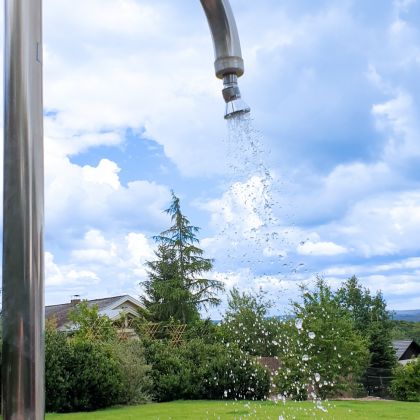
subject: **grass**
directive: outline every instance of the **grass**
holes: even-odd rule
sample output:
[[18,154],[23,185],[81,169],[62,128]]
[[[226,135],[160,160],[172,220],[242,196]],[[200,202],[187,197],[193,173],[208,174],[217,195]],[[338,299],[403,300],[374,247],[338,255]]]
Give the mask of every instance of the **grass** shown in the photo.
[[324,412],[312,403],[308,402],[287,402],[285,406],[281,403],[277,404],[271,402],[193,401],[178,401],[167,403],[157,403],[128,407],[110,409],[87,413],[61,414],[50,414],[46,415],[46,420],[93,420],[98,419],[102,420],[175,419],[183,420],[192,419],[196,420],[207,419],[271,419],[280,420],[282,415],[285,420],[292,419],[327,419],[346,420],[365,419],[420,420],[420,403],[409,403],[390,401],[338,401],[324,402],[323,407],[329,412]]

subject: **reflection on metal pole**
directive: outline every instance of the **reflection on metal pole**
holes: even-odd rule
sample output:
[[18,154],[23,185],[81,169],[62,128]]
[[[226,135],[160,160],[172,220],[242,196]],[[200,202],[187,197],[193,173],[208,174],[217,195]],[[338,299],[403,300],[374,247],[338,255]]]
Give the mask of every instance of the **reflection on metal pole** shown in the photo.
[[4,174],[3,266],[3,361],[2,365],[3,405],[3,418],[21,420],[44,418],[44,321],[43,212],[43,119],[42,94],[42,0],[5,0],[5,65]]

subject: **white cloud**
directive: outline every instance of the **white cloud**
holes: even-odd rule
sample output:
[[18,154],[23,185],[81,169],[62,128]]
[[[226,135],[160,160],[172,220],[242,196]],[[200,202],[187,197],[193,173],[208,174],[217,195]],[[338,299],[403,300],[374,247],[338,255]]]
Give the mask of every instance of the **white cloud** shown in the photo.
[[[410,306],[418,302],[415,291],[418,247],[420,204],[418,174],[420,151],[419,102],[415,76],[420,62],[419,32],[408,12],[414,1],[402,0],[384,6],[384,17],[376,12],[373,20],[360,3],[356,14],[350,2],[330,2],[309,6],[295,1],[278,3],[266,0],[259,3],[233,2],[240,31],[247,72],[241,82],[243,97],[249,102],[267,140],[273,147],[272,172],[289,176],[276,176],[271,187],[273,209],[264,210],[264,178],[257,172],[235,182],[227,192],[208,202],[213,228],[224,230],[224,234],[203,240],[204,249],[231,268],[226,277],[227,285],[253,286],[259,284],[273,291],[290,279],[290,291],[306,275],[292,271],[284,281],[285,270],[295,270],[300,262],[315,261],[313,269],[339,281],[359,270],[373,286],[381,284],[390,295],[412,294]],[[82,292],[92,297],[137,290],[136,285],[145,275],[144,261],[153,257],[148,232],[158,232],[168,223],[161,211],[169,201],[169,188],[156,182],[140,179],[125,184],[120,180],[125,168],[109,158],[81,167],[69,159],[96,146],[119,147],[125,142],[127,129],[157,141],[184,176],[203,177],[210,175],[217,191],[224,180],[215,175],[225,174],[226,149],[220,81],[214,78],[210,36],[199,2],[112,0],[46,0],[44,7],[45,40],[46,172],[47,281],[50,296]],[[178,175],[170,179],[185,191],[189,189],[188,179],[177,180]],[[375,264],[375,256],[387,259],[387,263]],[[204,198],[216,193],[203,191]],[[248,153],[239,163],[253,157]]]
[[348,213],[346,217],[339,223],[333,224],[337,236],[354,249],[368,257],[379,255],[388,255],[411,252],[415,252],[418,248],[418,238],[420,234],[420,192],[416,191],[402,192],[390,193],[359,201]]
[[322,256],[334,256],[349,252],[345,247],[336,244],[332,242],[315,242],[307,241],[300,245],[299,245],[297,250],[299,254],[303,255]]
[[[210,35],[205,26],[204,13],[202,21],[205,32],[196,33],[195,20],[183,19],[182,26],[177,15],[182,12],[169,3],[145,2],[141,4],[134,1],[91,1],[88,6],[83,2],[77,1],[47,2],[45,19],[45,69],[46,73],[45,96],[45,107],[55,112],[46,125],[46,133],[72,153],[85,149],[87,144],[115,144],[121,140],[118,135],[127,127],[146,130],[146,135],[163,145],[167,156],[175,162],[183,173],[192,175],[219,172],[223,169],[223,144],[221,140],[225,134],[222,116],[223,101],[220,94],[221,84],[214,77],[212,67],[212,53]],[[62,34],[67,32],[73,35],[66,40]],[[82,17],[78,10],[85,10]]]
[[73,294],[77,294],[85,298],[95,298],[110,295],[130,293],[137,297],[141,290],[139,283],[146,279],[145,261],[154,259],[153,249],[154,245],[143,233],[131,232],[125,235],[110,235],[98,230],[89,230],[84,236],[78,247],[72,251],[70,257],[66,262],[59,264],[54,261],[54,255],[50,252],[46,252],[45,258],[46,262],[46,282],[48,289],[48,303],[59,303],[63,298],[63,294],[67,298]]
[[93,285],[98,284],[100,280],[94,271],[86,270],[79,270],[66,266],[61,267],[55,263],[53,254],[49,252],[45,252],[45,282],[47,288],[59,288],[73,286],[87,287]]
[[411,95],[405,92],[398,92],[394,98],[384,103],[373,105],[372,112],[375,117],[378,128],[390,134],[387,147],[386,146],[384,159],[392,161],[405,159],[420,155],[419,134],[420,130],[415,113],[415,108]]
[[103,184],[111,186],[114,190],[118,190],[121,185],[119,181],[118,172],[120,172],[120,168],[113,162],[107,159],[102,159],[99,163],[97,167],[92,167],[87,165],[83,167],[83,176],[86,181],[95,184]]
[[165,221],[162,211],[169,199],[170,195],[169,188],[151,182],[139,180],[130,182],[125,186],[121,184],[118,176],[119,168],[113,161],[103,159],[96,167],[85,165],[84,167],[71,163],[68,158],[50,154],[47,147],[46,152],[46,184],[45,188],[46,202],[46,220],[48,232],[60,231],[68,233],[53,238],[57,242],[71,238],[65,237],[69,232],[87,228],[114,229],[118,226],[128,229],[159,229]]

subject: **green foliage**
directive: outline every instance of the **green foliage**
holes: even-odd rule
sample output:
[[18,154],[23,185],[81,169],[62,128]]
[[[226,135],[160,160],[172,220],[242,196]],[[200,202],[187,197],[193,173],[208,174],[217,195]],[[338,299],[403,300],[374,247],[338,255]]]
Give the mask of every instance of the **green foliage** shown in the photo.
[[395,376],[391,383],[391,392],[395,398],[402,401],[420,402],[420,357],[414,361],[409,363],[404,366],[398,366],[395,370]]
[[144,352],[144,347],[140,341],[133,340],[117,342],[112,345],[113,351],[121,368],[122,392],[119,400],[119,404],[137,404],[147,402],[150,398],[151,381],[149,375],[151,367],[146,364]]
[[222,338],[221,331],[220,327],[213,322],[212,320],[208,319],[199,319],[195,321],[186,325],[186,329],[184,337],[185,340],[200,339],[204,342],[210,344],[217,342],[221,342]]
[[401,321],[397,320],[392,320],[392,340],[404,340],[411,339],[415,341],[420,344],[420,322]]
[[230,292],[228,303],[228,307],[220,327],[221,333],[225,342],[235,344],[243,351],[251,355],[262,356],[275,356],[278,351],[278,347],[277,338],[280,324],[278,320],[274,318],[268,318],[268,311],[271,306],[271,302],[266,299],[266,294],[260,290],[257,294],[241,292],[234,287]]
[[284,322],[280,338],[281,348],[279,356],[282,366],[275,380],[279,391],[288,397],[296,399],[306,399],[308,389],[313,390],[313,396],[325,398],[345,391],[348,392],[355,388],[368,363],[369,357],[367,340],[355,329],[354,323],[349,313],[339,305],[331,290],[322,279],[318,279],[315,290],[311,291],[303,286],[301,290],[301,302],[293,302],[293,308],[295,319]]
[[155,252],[156,260],[145,262],[148,269],[148,279],[142,283],[144,288],[145,294],[141,299],[150,314],[150,319],[155,322],[167,321],[171,319],[192,321],[199,318],[198,311],[191,301],[191,295],[188,289],[184,285],[183,279],[178,272],[178,264],[175,249],[165,244],[159,244]]
[[66,412],[71,411],[87,411],[119,404],[134,404],[147,400],[150,383],[148,376],[149,368],[145,362],[143,348],[140,342],[132,341],[123,342],[117,340],[116,332],[108,318],[99,316],[97,307],[89,308],[86,303],[81,303],[71,315],[72,320],[80,329],[75,331],[70,338],[64,333],[57,331],[51,323],[46,330],[45,352],[46,368],[46,407],[48,411]]
[[75,340],[84,341],[93,341],[108,342],[115,341],[117,334],[116,329],[109,318],[104,315],[99,315],[98,305],[89,306],[88,301],[83,301],[74,307],[75,308],[69,312],[69,319],[74,323],[74,329],[73,336]]
[[114,354],[110,345],[96,341],[68,340],[62,332],[49,330],[46,334],[46,407],[48,411],[56,411],[60,412],[71,411],[81,411],[97,409],[117,404],[121,400],[123,379],[121,366]]
[[151,365],[152,369],[150,374],[152,382],[152,397],[158,401],[169,401],[182,398],[184,389],[188,379],[188,375],[179,351],[166,342],[158,340],[145,341],[145,354],[147,363]]
[[395,353],[392,346],[392,322],[390,314],[387,310],[385,301],[380,291],[373,297],[368,289],[362,287],[357,278],[353,275],[337,292],[336,297],[341,306],[349,312],[353,320],[357,331],[367,339],[369,344],[370,360],[370,368],[385,369],[392,369],[396,362]]
[[240,351],[238,348],[217,343],[209,344],[199,338],[183,343],[180,347],[173,347],[162,341],[150,341],[146,347],[146,359],[152,366],[152,372],[154,396],[158,401],[168,401],[176,399],[219,399],[223,398],[262,399],[267,395],[269,388],[269,376],[267,371],[256,363],[254,359]]
[[71,358],[68,368],[69,370],[68,375],[71,379],[68,391],[68,400],[72,411],[88,411],[118,404],[124,391],[123,386],[123,371],[110,345],[94,341],[74,341],[69,341]]
[[45,383],[46,405],[46,410],[54,412],[69,411],[71,407],[67,394],[72,380],[70,376],[71,350],[67,340],[66,335],[51,328],[46,328],[45,337]]
[[171,216],[172,226],[154,238],[158,244],[158,248],[155,253],[157,260],[147,262],[148,272],[148,280],[142,283],[146,295],[142,297],[142,301],[146,308],[150,311],[153,321],[166,321],[172,317],[184,324],[199,319],[199,309],[217,305],[221,302],[216,293],[224,290],[223,283],[219,281],[203,278],[204,274],[212,270],[213,260],[203,257],[204,251],[197,246],[199,242],[197,235],[199,228],[192,225],[185,215],[181,211],[179,198],[172,191],[172,201],[170,207],[165,211]]

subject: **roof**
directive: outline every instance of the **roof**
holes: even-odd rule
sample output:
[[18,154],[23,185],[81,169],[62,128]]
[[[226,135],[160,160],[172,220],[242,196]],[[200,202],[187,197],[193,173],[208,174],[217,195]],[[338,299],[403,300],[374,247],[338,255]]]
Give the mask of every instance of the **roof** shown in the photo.
[[[116,307],[127,300],[141,307],[140,302],[128,295],[120,295],[111,297],[89,300],[86,301],[89,307],[96,305],[98,308],[98,312],[102,315],[106,315],[113,318],[121,312],[119,310],[115,311],[114,307]],[[69,322],[68,315],[71,310],[77,305],[73,302],[63,304],[46,306],[45,309],[45,315],[46,319],[56,318],[57,328],[60,328]]]
[[411,345],[413,345],[416,347],[420,348],[420,346],[413,340],[396,340],[398,341],[393,341],[393,346],[396,352],[396,356],[399,361],[401,358]]

